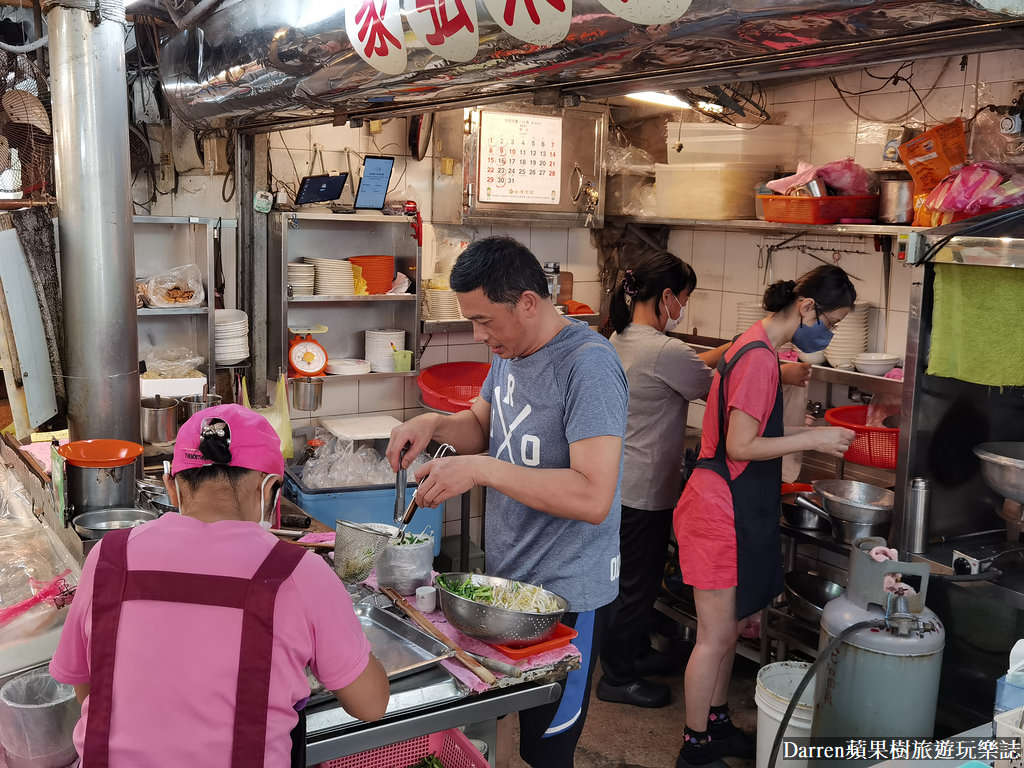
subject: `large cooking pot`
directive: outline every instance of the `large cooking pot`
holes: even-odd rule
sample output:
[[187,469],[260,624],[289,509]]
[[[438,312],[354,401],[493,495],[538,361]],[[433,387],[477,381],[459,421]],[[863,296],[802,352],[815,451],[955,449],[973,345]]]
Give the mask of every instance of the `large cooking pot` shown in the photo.
[[804,509],[829,521],[834,538],[844,543],[851,543],[854,539],[867,536],[878,536],[884,538],[888,536],[894,504],[894,492],[867,483],[843,480],[818,480],[811,485],[821,499],[822,505],[818,505],[805,495],[798,495],[794,502]]
[[178,424],[177,417],[179,402],[174,398],[157,396],[150,398],[142,398],[141,403],[141,434],[144,443],[152,444],[169,443],[175,439]]
[[91,439],[73,441],[60,446],[55,450],[63,458],[64,488],[66,497],[63,501],[70,514],[78,514],[95,509],[132,506],[135,502],[136,492],[134,463],[143,452],[143,446],[133,442],[111,439]]

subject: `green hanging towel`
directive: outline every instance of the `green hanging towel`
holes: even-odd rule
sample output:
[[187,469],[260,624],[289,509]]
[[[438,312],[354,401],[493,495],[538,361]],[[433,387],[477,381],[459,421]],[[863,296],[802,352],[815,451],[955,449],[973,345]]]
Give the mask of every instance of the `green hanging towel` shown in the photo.
[[931,344],[927,374],[992,386],[1024,386],[1024,269],[943,264],[935,264],[935,270]]

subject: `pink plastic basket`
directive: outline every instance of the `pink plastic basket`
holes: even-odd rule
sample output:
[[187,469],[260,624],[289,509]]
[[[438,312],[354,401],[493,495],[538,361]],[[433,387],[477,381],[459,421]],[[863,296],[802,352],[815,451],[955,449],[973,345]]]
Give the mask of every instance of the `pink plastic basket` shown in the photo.
[[320,763],[320,768],[406,768],[414,765],[429,754],[435,754],[447,768],[489,768],[489,763],[462,732],[457,729],[450,729],[352,755]]

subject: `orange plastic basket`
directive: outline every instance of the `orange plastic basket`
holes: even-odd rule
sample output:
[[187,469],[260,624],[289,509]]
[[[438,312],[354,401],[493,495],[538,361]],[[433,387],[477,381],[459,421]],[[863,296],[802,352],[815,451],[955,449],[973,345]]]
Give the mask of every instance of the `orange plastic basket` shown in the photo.
[[450,730],[414,738],[400,743],[384,746],[364,752],[319,763],[321,768],[403,768],[414,765],[428,755],[435,754],[446,768],[489,768],[489,763],[462,732],[457,729]]
[[417,379],[422,395],[423,402],[427,407],[446,412],[456,412],[468,409],[472,406],[472,400],[478,396],[490,367],[489,363],[469,362],[453,362],[435,365],[423,370]]
[[765,219],[769,221],[783,223],[820,224],[834,224],[845,218],[868,219],[874,220],[877,216],[879,201],[879,195],[853,196],[803,197],[780,195],[759,195],[758,199],[762,202]]
[[899,430],[895,428],[866,426],[868,406],[858,405],[833,408],[826,410],[824,417],[829,424],[850,429],[856,433],[856,437],[844,457],[846,461],[866,466],[887,469],[895,469],[897,465]]

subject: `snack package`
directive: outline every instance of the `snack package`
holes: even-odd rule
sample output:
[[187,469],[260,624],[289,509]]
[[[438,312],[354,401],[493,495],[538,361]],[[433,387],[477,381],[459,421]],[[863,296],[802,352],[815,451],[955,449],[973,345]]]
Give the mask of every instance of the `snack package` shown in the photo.
[[[925,199],[923,207],[931,213],[930,220],[933,225],[948,223],[964,216],[972,216],[1000,207],[1017,205],[1024,201],[1024,175],[1017,174],[1013,168],[992,163],[983,162],[969,165],[949,175],[938,184]],[[955,217],[949,214],[964,214]]]
[[143,297],[148,307],[178,307],[201,306],[205,303],[205,295],[202,273],[197,264],[187,264],[152,276],[143,282],[144,290]]
[[957,117],[953,122],[937,126],[898,147],[900,157],[906,166],[915,183],[915,226],[932,226],[931,213],[923,204],[926,197],[949,174],[963,167],[966,162],[967,148],[963,120]]

